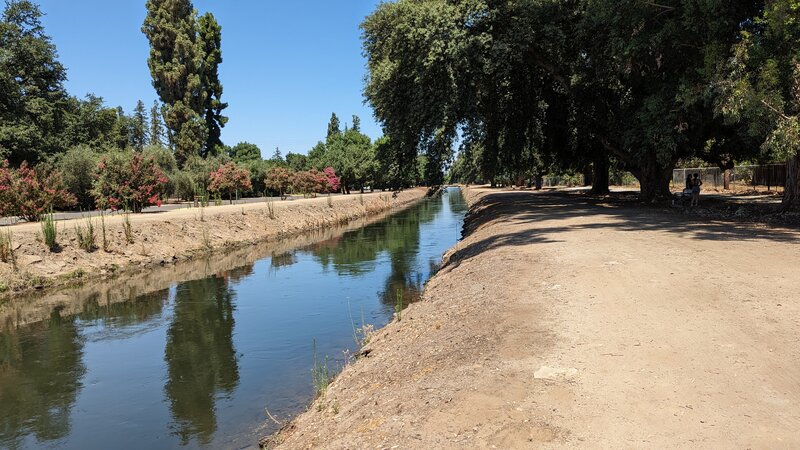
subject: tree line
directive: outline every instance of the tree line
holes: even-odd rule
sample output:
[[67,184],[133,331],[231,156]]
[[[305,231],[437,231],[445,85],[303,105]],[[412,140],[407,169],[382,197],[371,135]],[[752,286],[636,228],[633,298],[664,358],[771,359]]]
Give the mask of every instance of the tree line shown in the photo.
[[383,156],[395,162],[401,171],[414,169],[418,153],[427,156],[427,179],[436,181],[452,160],[456,142],[460,148],[453,167],[460,179],[488,181],[528,179],[559,170],[593,171],[593,191],[607,193],[609,168],[629,171],[639,180],[643,199],[654,201],[668,196],[672,170],[678,161],[697,157],[726,170],[737,160],[788,161],[789,170],[784,205],[789,208],[800,207],[800,162],[797,155],[800,138],[800,4],[793,0],[751,1],[715,0],[711,1],[667,0],[662,1],[528,0],[501,2],[489,0],[400,0],[382,4],[362,23],[364,52],[369,62],[365,93],[390,142]]

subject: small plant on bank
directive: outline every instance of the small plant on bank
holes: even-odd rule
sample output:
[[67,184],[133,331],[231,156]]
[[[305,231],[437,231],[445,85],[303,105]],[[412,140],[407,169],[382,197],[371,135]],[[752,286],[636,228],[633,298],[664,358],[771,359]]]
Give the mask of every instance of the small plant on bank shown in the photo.
[[330,383],[332,376],[329,366],[329,361],[327,357],[324,360],[324,362],[319,360],[317,356],[316,345],[316,340],[313,340],[313,354],[314,364],[312,370],[312,381],[316,399],[324,395]]
[[85,219],[85,226],[79,223],[75,225],[75,231],[79,246],[79,247],[88,252],[91,252],[97,249],[96,243],[95,228],[94,222],[90,216]]
[[266,201],[269,218],[273,220],[276,218],[274,200],[270,199]]
[[51,252],[58,251],[59,247],[57,240],[57,225],[54,218],[52,211],[45,216],[41,224],[42,228],[42,235],[45,243],[47,247]]
[[12,262],[10,263],[15,263],[15,258],[13,246],[13,236],[11,230],[0,230],[0,261],[7,263]]
[[132,227],[130,219],[130,214],[126,211],[123,217],[123,230],[126,241],[129,245],[134,243],[134,239],[132,231]]
[[108,252],[110,248],[109,243],[107,237],[107,233],[105,221],[105,215],[104,211],[101,210],[101,221],[102,243],[102,247],[103,251]]
[[207,228],[204,227],[202,230],[202,241],[204,249],[209,252],[213,250],[213,246],[211,242],[210,236],[209,236]]
[[395,311],[398,322],[402,320],[403,298],[403,293],[402,289],[397,289],[396,294],[396,296]]
[[363,206],[364,204],[364,198],[363,194],[360,193],[359,196],[359,200],[361,205]]
[[330,193],[328,193],[327,197],[327,201],[328,207],[332,208],[333,206],[332,198]]

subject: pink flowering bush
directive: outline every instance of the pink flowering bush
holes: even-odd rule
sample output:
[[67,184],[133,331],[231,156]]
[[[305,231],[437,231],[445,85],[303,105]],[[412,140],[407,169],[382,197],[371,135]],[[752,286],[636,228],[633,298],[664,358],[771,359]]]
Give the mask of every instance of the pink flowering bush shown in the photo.
[[137,213],[147,206],[162,206],[161,197],[166,191],[168,180],[152,156],[146,157],[139,153],[125,152],[114,152],[102,157],[96,168],[92,193],[100,207],[115,210],[126,209]]
[[238,191],[246,192],[252,189],[249,171],[232,162],[228,162],[215,171],[210,173],[210,180],[208,190],[212,192],[223,193],[227,193],[230,201],[232,202],[234,193]]
[[53,209],[70,207],[76,204],[76,197],[65,190],[60,173],[54,170],[48,171],[32,168],[25,162],[17,169],[10,168],[7,161],[3,161],[0,165],[0,216],[17,216],[29,221],[38,221],[48,212]]
[[324,191],[325,193],[336,192],[340,189],[340,177],[337,176],[335,171],[332,167],[328,167],[323,170],[326,179],[325,182]]

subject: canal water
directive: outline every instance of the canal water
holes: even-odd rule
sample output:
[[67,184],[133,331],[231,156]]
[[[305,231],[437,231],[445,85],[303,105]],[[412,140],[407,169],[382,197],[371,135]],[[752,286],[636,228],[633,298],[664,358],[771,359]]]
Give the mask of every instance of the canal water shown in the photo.
[[378,328],[391,321],[399,295],[405,305],[417,297],[446,249],[458,242],[466,207],[459,189],[450,188],[440,195],[374,223],[304,247],[265,257],[237,268],[182,282],[118,303],[105,303],[82,299],[78,312],[62,306],[47,311],[49,318],[0,330],[0,448],[148,449],[175,448],[245,448],[256,446],[258,438],[275,431],[265,410],[282,420],[301,412],[313,398],[312,373],[315,347],[318,361],[328,357],[331,368],[342,366],[346,352],[355,350],[354,329],[368,323]]

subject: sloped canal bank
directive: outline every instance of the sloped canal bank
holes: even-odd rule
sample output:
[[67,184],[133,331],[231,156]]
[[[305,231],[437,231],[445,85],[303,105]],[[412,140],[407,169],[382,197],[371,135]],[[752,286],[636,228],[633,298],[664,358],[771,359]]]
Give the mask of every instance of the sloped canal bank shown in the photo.
[[142,295],[131,295],[131,301],[108,304],[87,298],[75,299],[80,308],[54,307],[46,320],[16,321],[14,326],[0,327],[0,447],[21,448],[172,448],[182,445],[191,447],[232,448],[255,446],[258,437],[272,432],[264,409],[283,419],[302,411],[313,397],[311,374],[314,341],[319,357],[330,356],[332,367],[343,362],[343,350],[354,350],[353,327],[365,322],[379,328],[391,320],[398,291],[406,303],[418,293],[445,251],[458,240],[466,207],[457,188],[450,191],[372,224],[293,250],[282,249],[253,263],[237,267],[232,261],[214,274],[198,269],[196,280],[164,283],[161,289]]

